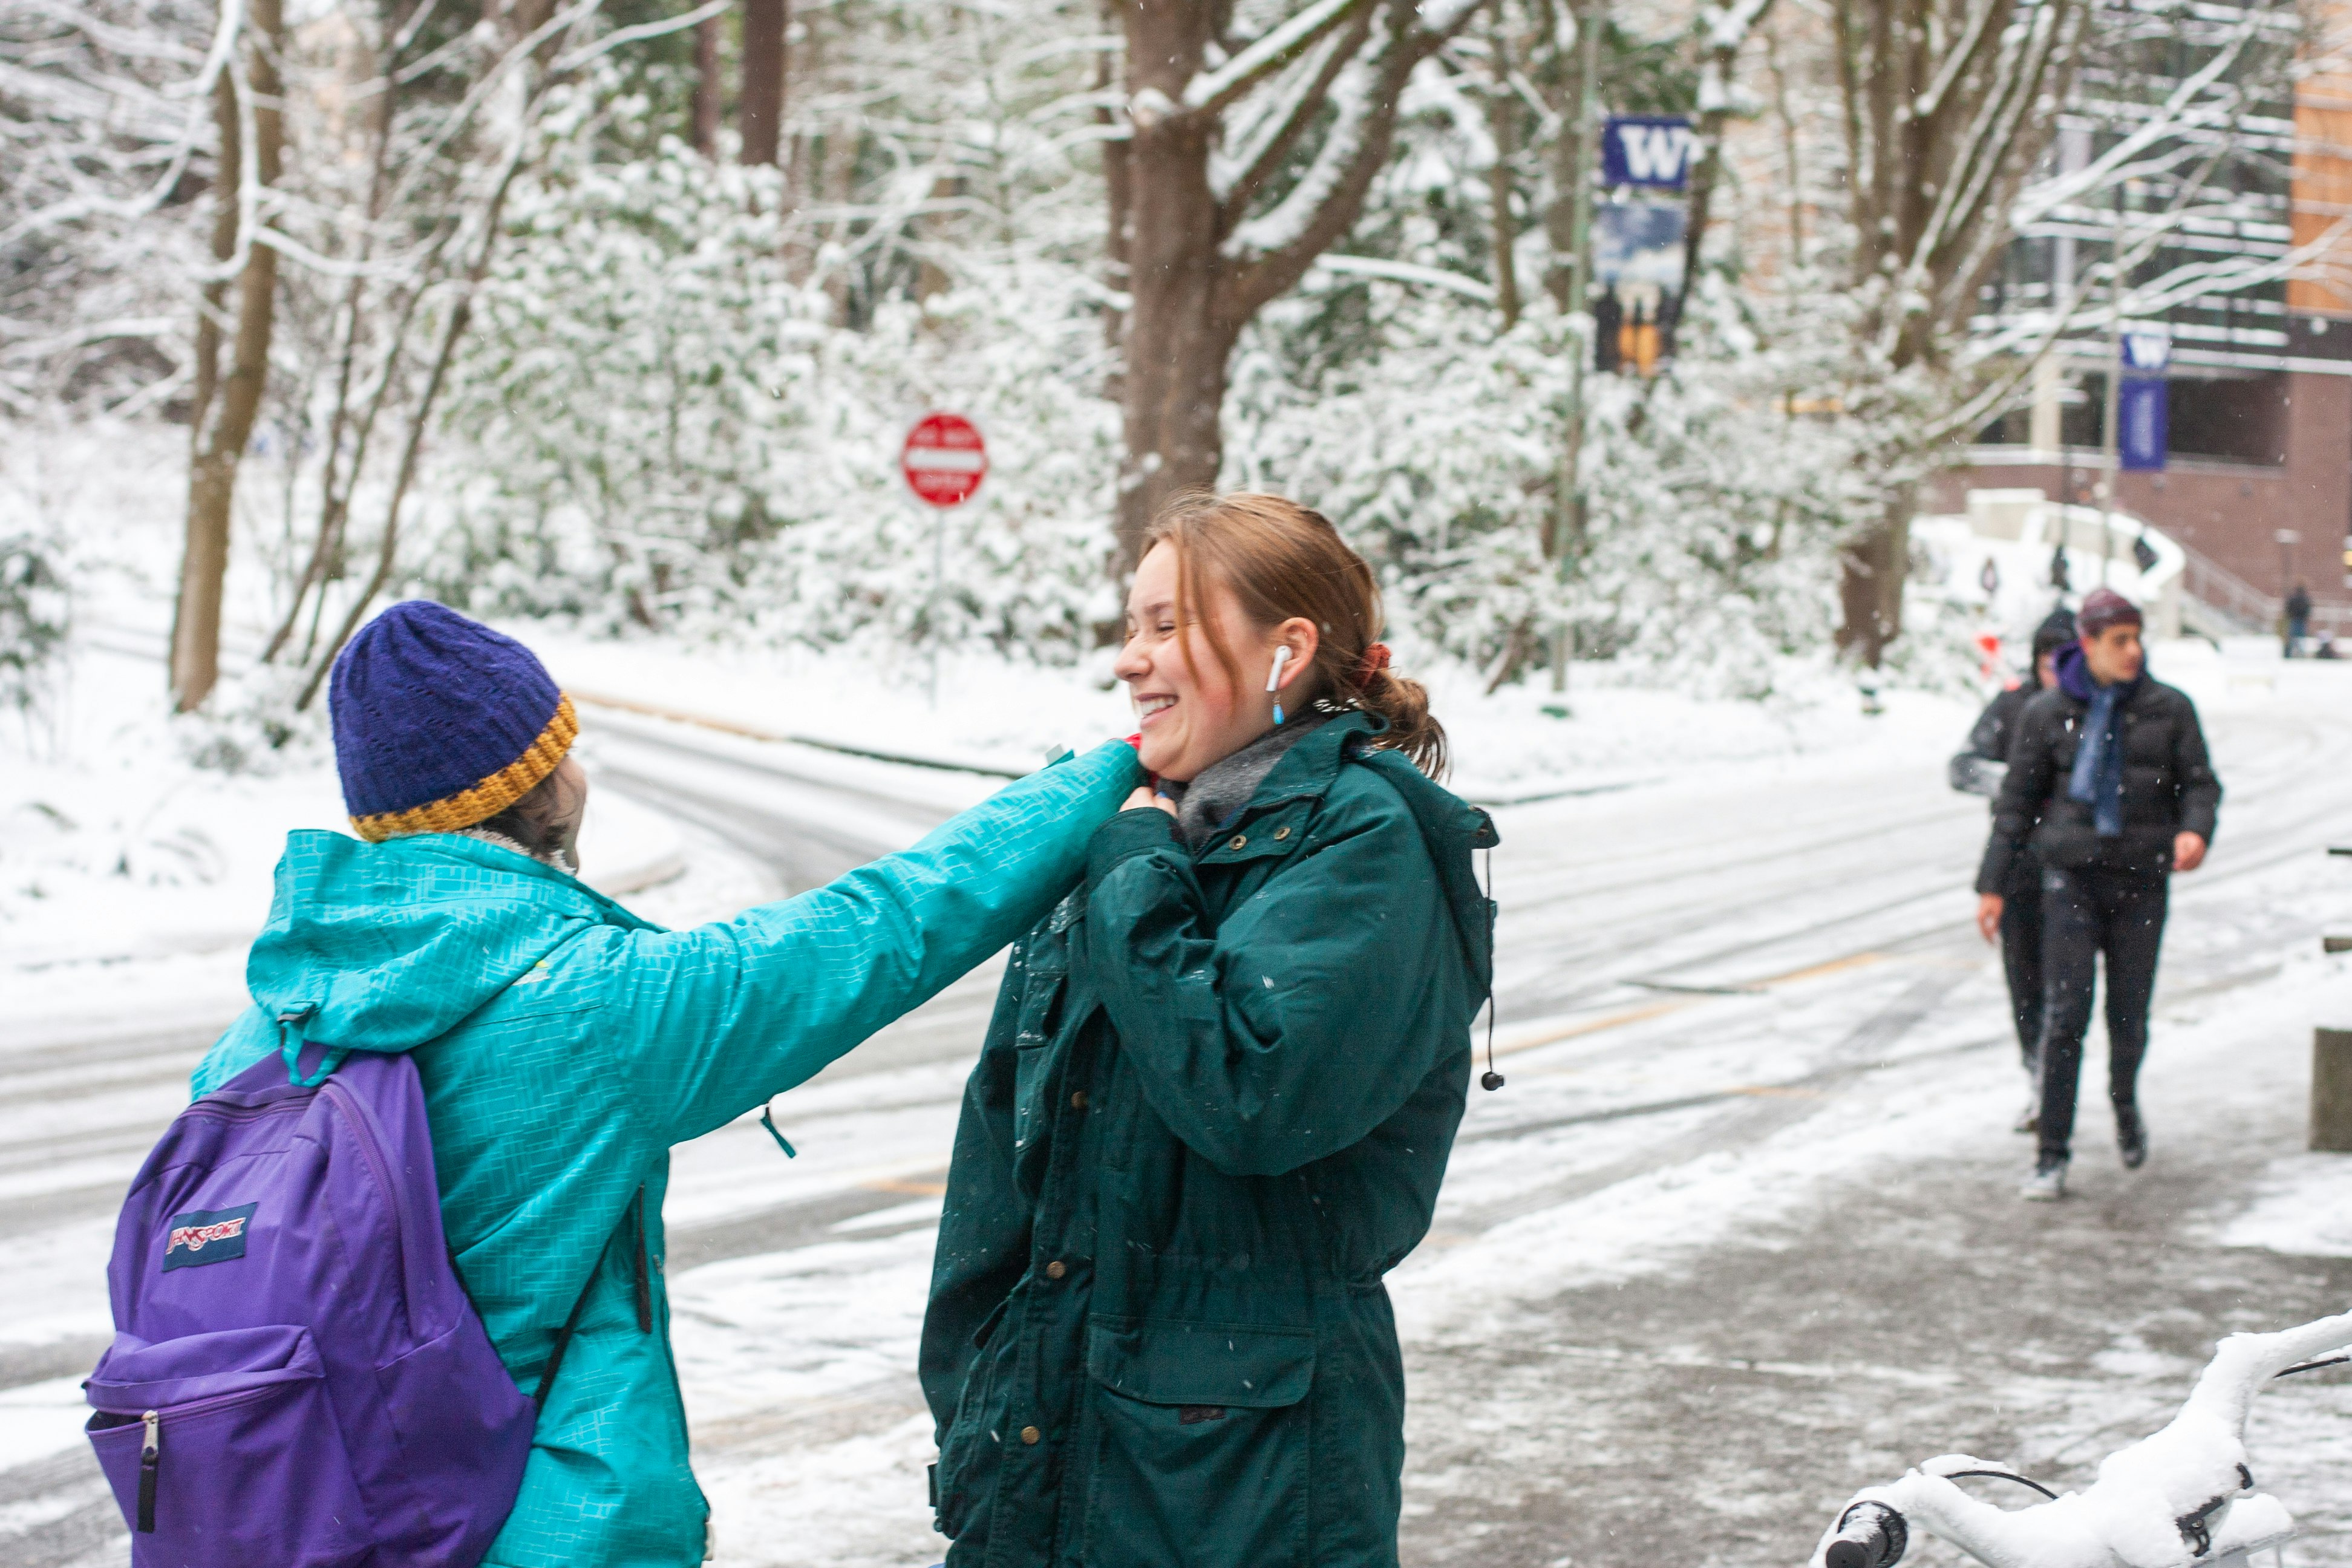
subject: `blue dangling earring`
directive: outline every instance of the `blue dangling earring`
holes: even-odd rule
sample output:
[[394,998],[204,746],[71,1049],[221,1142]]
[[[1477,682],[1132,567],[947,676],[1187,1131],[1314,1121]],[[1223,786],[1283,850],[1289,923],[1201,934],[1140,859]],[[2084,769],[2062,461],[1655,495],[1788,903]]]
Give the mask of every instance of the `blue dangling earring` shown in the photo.
[[1292,651],[1286,645],[1278,648],[1274,658],[1265,690],[1276,694],[1273,709],[1273,718],[1276,726],[1281,726],[1286,721],[1278,692],[1280,679],[1285,666],[1292,656]]

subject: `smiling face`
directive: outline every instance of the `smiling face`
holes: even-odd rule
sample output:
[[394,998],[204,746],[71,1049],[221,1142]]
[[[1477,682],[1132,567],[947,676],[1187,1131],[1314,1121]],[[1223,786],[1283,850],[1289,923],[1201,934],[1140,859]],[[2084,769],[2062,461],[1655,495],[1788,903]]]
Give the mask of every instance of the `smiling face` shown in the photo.
[[[1276,694],[1264,689],[1280,647],[1293,650],[1281,669],[1279,695],[1287,712],[1302,711],[1312,694],[1308,674],[1318,641],[1314,623],[1295,617],[1268,629],[1252,626],[1233,592],[1222,584],[1204,580],[1178,617],[1179,557],[1164,542],[1150,550],[1138,568],[1129,596],[1126,641],[1113,671],[1129,685],[1140,730],[1139,758],[1148,772],[1183,783],[1271,729]],[[1241,673],[1239,680],[1218,658],[1209,632],[1212,628]]]

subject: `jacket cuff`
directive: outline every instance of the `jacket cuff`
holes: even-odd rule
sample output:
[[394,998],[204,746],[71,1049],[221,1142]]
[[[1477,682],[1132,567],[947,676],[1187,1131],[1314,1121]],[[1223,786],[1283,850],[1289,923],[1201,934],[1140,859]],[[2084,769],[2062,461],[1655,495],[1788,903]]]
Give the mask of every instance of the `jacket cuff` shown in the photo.
[[2006,840],[1996,836],[1989,844],[1975,883],[1975,889],[1979,895],[1989,893],[2007,896],[2016,849]]
[[1180,847],[1174,816],[1155,806],[1119,811],[1096,829],[1088,845],[1087,879],[1089,889],[1100,883],[1112,870],[1126,860],[1164,847]]

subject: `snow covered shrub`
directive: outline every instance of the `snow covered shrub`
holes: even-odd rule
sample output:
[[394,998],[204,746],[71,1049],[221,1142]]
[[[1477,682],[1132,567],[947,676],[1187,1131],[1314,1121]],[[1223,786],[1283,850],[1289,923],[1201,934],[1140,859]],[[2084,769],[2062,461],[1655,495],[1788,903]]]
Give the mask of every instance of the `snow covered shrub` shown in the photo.
[[[823,256],[812,276],[795,279],[782,251],[777,173],[709,160],[664,137],[651,155],[620,163],[600,159],[588,96],[552,123],[545,169],[515,195],[512,242],[479,300],[439,460],[438,542],[423,574],[431,592],[484,613],[566,613],[590,623],[829,643],[859,636],[982,637],[1052,660],[1076,657],[1100,595],[1117,440],[1116,411],[1101,399],[1102,334],[1067,267],[1033,258],[975,265],[973,280],[928,298],[881,302],[860,331],[836,324]],[[937,514],[915,503],[898,479],[898,450],[912,420],[938,405],[967,413],[989,437],[992,469],[978,498],[944,519],[947,594],[933,626],[931,574]],[[606,99],[593,113],[641,114],[642,102]]]
[[71,630],[71,597],[67,575],[56,542],[37,535],[22,532],[0,538],[0,705],[29,718],[46,705],[53,673],[53,662]]
[[[1781,321],[1775,339],[1720,288],[1711,288],[1685,328],[1681,358],[1655,379],[1587,377],[1586,517],[1565,574],[1542,552],[1555,512],[1571,359],[1581,347],[1570,323],[1539,298],[1510,333],[1496,333],[1492,311],[1454,295],[1380,308],[1384,343],[1301,384],[1282,374],[1283,354],[1264,341],[1245,347],[1229,406],[1229,466],[1238,481],[1275,485],[1323,509],[1382,570],[1400,631],[1482,667],[1530,666],[1564,622],[1587,655],[1614,656],[1714,692],[1764,695],[1783,660],[1818,653],[1833,627],[1836,550],[1867,517],[1876,427],[1866,419],[1800,410],[1837,407],[1832,337]],[[1388,291],[1397,285],[1349,279],[1339,288]],[[1270,311],[1275,331],[1298,319]]]
[[194,768],[228,774],[274,777],[324,766],[333,759],[328,704],[322,701],[299,710],[294,702],[308,673],[296,665],[257,665],[224,679],[201,710],[172,716],[171,737],[181,758]]

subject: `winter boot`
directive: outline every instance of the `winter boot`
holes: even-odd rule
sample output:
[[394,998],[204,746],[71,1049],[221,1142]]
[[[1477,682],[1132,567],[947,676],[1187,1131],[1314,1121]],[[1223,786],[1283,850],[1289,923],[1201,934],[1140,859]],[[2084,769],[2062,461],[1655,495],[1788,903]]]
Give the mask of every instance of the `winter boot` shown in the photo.
[[2063,1198],[2067,1161],[2062,1158],[2054,1159],[2045,1157],[2039,1162],[2032,1174],[2022,1183],[2019,1190],[2021,1197],[2028,1201],[2054,1202]]
[[2117,1142],[2122,1163],[2126,1169],[2136,1170],[2144,1165],[2147,1153],[2147,1141],[2146,1128],[2136,1103],[2121,1102],[2115,1105]]

